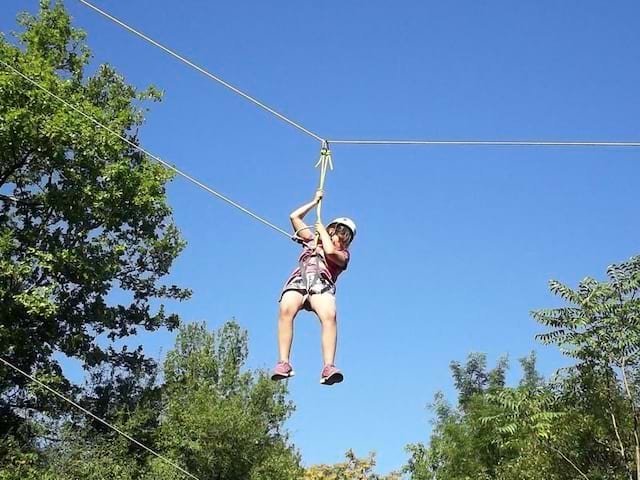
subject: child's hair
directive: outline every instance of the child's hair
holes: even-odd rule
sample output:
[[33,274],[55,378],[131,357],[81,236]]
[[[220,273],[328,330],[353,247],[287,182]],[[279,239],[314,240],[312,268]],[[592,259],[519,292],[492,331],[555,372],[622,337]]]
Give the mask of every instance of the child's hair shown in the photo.
[[327,226],[328,233],[332,234],[336,234],[339,238],[342,244],[346,249],[349,245],[353,239],[353,233],[346,225],[333,223]]

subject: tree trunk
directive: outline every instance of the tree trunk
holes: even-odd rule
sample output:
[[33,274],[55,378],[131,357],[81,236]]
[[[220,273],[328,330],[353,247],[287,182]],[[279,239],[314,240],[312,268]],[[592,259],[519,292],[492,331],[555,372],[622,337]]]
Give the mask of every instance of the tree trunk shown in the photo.
[[639,420],[634,398],[631,393],[627,378],[625,362],[623,360],[621,367],[623,380],[626,393],[632,409],[633,419],[633,424],[634,426],[633,431],[635,443],[635,452],[636,480],[640,480],[640,455]]

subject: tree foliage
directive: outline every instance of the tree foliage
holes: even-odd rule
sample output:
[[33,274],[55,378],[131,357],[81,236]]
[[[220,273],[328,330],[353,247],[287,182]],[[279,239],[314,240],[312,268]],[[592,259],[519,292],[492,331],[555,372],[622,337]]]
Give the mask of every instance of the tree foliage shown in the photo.
[[[272,382],[266,372],[242,372],[241,368],[246,360],[248,350],[246,333],[234,322],[228,322],[216,333],[209,333],[203,324],[191,324],[181,329],[174,350],[168,354],[164,367],[165,378],[162,420],[157,435],[157,444],[193,474],[202,478],[233,479],[253,479],[294,480],[301,475],[298,456],[288,444],[287,436],[283,429],[283,423],[293,411],[293,406],[286,398],[286,387],[281,383]],[[154,459],[154,472],[164,471],[167,467]],[[155,478],[156,472],[149,478]]]
[[[286,398],[286,385],[270,381],[264,371],[243,371],[248,350],[247,333],[231,320],[215,332],[209,332],[203,324],[191,324],[181,327],[174,349],[168,353],[164,366],[165,383],[145,391],[132,405],[122,404],[111,416],[111,421],[116,427],[198,478],[224,480],[299,480],[303,474],[298,453],[290,443],[283,424],[293,411],[293,405]],[[186,476],[173,466],[99,423],[79,415],[72,415],[60,428],[56,440],[45,447],[34,445],[30,448],[12,443],[3,456],[14,466],[19,465],[22,477],[9,476],[5,478],[47,478],[54,479],[183,480]],[[0,477],[9,475],[12,470],[0,468]]]
[[304,480],[400,480],[400,474],[393,472],[387,475],[379,475],[374,472],[375,464],[376,466],[375,453],[370,453],[366,458],[358,458],[352,450],[348,450],[345,455],[345,462],[331,465],[314,465],[305,470]]
[[560,347],[561,351],[575,359],[575,365],[561,370],[547,382],[535,370],[535,355],[522,359],[523,377],[517,387],[507,387],[504,382],[506,364],[501,360],[495,370],[487,372],[484,354],[471,354],[464,365],[453,361],[452,372],[458,395],[458,406],[450,406],[441,394],[436,396],[434,427],[429,444],[415,444],[407,447],[411,457],[405,470],[414,480],[505,479],[555,479],[632,480],[640,478],[638,435],[640,388],[639,358],[640,344],[640,256],[607,269],[608,280],[602,283],[588,277],[573,289],[557,281],[550,281],[550,290],[567,302],[567,306],[534,311],[533,317],[551,330],[538,336],[542,342]]
[[[80,360],[87,369],[107,364],[124,369],[153,371],[155,365],[138,349],[116,348],[112,342],[134,334],[140,329],[176,328],[178,316],[166,313],[163,307],[152,307],[152,302],[159,299],[186,299],[189,291],[160,283],[184,245],[173,222],[164,189],[172,176],[129,145],[68,108],[19,75],[3,67],[0,76],[0,266],[0,350],[6,359],[26,372],[38,372],[41,378],[53,380],[57,389],[74,393],[53,356],[58,353]],[[143,117],[141,102],[159,100],[160,94],[153,88],[140,91],[130,85],[112,68],[103,64],[94,75],[85,75],[90,56],[83,32],[73,27],[62,3],[41,1],[39,16],[20,15],[21,31],[12,41],[0,36],[0,59],[136,144]],[[21,411],[31,410],[56,416],[55,402],[33,391],[25,395],[26,380],[14,371],[0,368],[0,434],[21,424]]]
[[606,452],[599,452],[600,457],[606,457],[608,452],[618,452],[617,458],[610,459],[610,465],[616,465],[625,473],[625,477],[640,479],[640,255],[625,262],[609,266],[607,270],[608,281],[599,282],[592,278],[584,278],[575,290],[557,281],[550,281],[550,290],[569,304],[559,308],[533,311],[534,318],[552,330],[537,336],[543,343],[557,345],[563,353],[576,359],[577,365],[565,384],[572,389],[565,393],[583,412],[585,416],[592,417],[599,427],[593,436],[606,448]]
[[[411,457],[405,470],[412,478],[421,480],[442,479],[494,479],[503,474],[504,465],[512,461],[515,456],[512,448],[498,442],[502,434],[485,419],[500,416],[500,406],[492,400],[508,390],[505,386],[505,378],[508,366],[507,358],[501,358],[495,368],[487,371],[485,354],[474,353],[470,355],[465,363],[452,362],[451,367],[454,383],[458,392],[458,406],[451,406],[441,393],[437,394],[430,407],[434,413],[433,429],[429,444],[414,444],[407,446]],[[535,364],[535,358],[531,357],[529,362]]]

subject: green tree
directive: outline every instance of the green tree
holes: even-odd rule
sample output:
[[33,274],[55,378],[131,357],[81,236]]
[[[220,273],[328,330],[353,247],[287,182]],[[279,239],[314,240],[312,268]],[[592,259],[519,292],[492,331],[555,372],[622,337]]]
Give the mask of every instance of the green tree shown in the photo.
[[[156,444],[160,451],[179,462],[183,467],[198,477],[222,480],[298,480],[302,474],[299,456],[289,444],[283,424],[293,411],[293,406],[286,398],[286,385],[272,382],[265,371],[241,371],[248,354],[247,334],[232,320],[215,332],[208,332],[204,324],[189,324],[180,329],[175,347],[167,356],[164,366],[165,385],[160,427],[157,432]],[[165,464],[154,458],[147,478],[181,478]]]
[[504,452],[498,448],[494,441],[495,434],[481,419],[485,416],[495,414],[495,408],[487,399],[487,395],[501,390],[504,386],[508,363],[506,358],[501,358],[494,369],[487,371],[486,355],[479,353],[471,353],[464,364],[455,361],[451,363],[452,376],[458,393],[458,404],[455,408],[450,405],[441,393],[436,394],[434,402],[429,406],[435,414],[432,433],[429,445],[417,444],[409,445],[408,450],[411,456],[406,471],[415,479],[486,479],[495,478],[496,468],[503,460]]
[[[189,291],[160,282],[184,246],[167,205],[165,188],[172,175],[128,144],[101,129],[5,66],[0,65],[0,260],[0,351],[7,360],[27,372],[36,372],[60,390],[74,393],[53,356],[54,352],[79,359],[87,369],[108,364],[120,369],[153,372],[155,365],[139,349],[115,348],[111,342],[134,334],[140,329],[175,328],[179,318],[151,305],[155,300],[188,298]],[[61,2],[41,1],[39,16],[21,15],[18,21],[23,30],[11,40],[0,36],[0,59],[133,142],[138,143],[137,133],[143,121],[142,102],[161,98],[153,87],[139,92],[110,66],[101,65],[93,76],[84,75],[90,56],[83,32],[74,28]],[[22,424],[25,410],[55,416],[57,401],[36,390],[26,391],[27,380],[12,370],[0,367],[0,435]],[[115,383],[124,377],[113,377]]]
[[508,361],[506,357],[500,358],[495,368],[487,373],[486,368],[486,355],[482,353],[470,353],[464,366],[456,361],[451,362],[450,367],[455,386],[458,393],[458,403],[463,410],[465,406],[476,394],[491,391],[504,387],[506,372],[508,368]]
[[[150,453],[138,445],[99,422],[95,421],[78,411],[72,410],[56,430],[55,441],[46,445],[40,452],[48,471],[62,479],[90,479],[136,480],[142,478],[148,471]],[[159,413],[162,409],[162,386],[157,384],[155,376],[138,377],[135,372],[129,372],[116,383],[110,378],[116,374],[112,368],[103,367],[88,377],[86,388],[87,393],[84,399],[84,406],[91,411],[103,411],[111,424],[147,447],[157,450],[155,443],[160,421]],[[125,401],[124,395],[130,395]]]
[[48,468],[46,459],[40,450],[30,443],[25,443],[22,439],[23,435],[14,436],[12,435],[5,435],[0,442],[0,457],[3,461],[0,465],[0,480],[58,480],[54,474]]
[[348,450],[345,455],[345,462],[332,465],[314,465],[305,470],[304,480],[400,480],[400,475],[394,472],[384,476],[376,474],[374,470],[376,463],[375,454],[371,453],[365,458],[358,458],[352,450]]
[[579,478],[587,480],[634,480],[639,478],[638,413],[640,394],[640,299],[640,256],[608,268],[608,281],[602,282],[587,278],[574,290],[556,281],[550,282],[551,290],[568,302],[568,306],[534,311],[533,317],[551,330],[537,337],[545,343],[557,345],[563,352],[576,360],[576,365],[559,370],[551,381],[545,382],[536,371],[534,355],[521,360],[524,376],[517,387],[504,386],[504,367],[488,374],[483,356],[471,355],[465,366],[453,361],[452,372],[459,395],[457,408],[451,407],[440,394],[436,399],[434,426],[429,445],[417,444],[408,446],[411,457],[406,469],[413,479],[426,480],[498,479],[505,480],[567,480]]
[[[556,280],[550,282],[550,289],[570,305],[558,308],[533,311],[534,318],[552,330],[538,336],[543,343],[558,345],[565,354],[576,359],[577,363],[566,380],[567,389],[565,395],[574,405],[592,418],[592,422],[596,427],[592,433],[599,446],[598,458],[607,458],[610,466],[619,466],[624,475],[620,474],[620,478],[635,478],[640,480],[640,255],[625,262],[609,266],[607,270],[608,281],[599,282],[592,278],[586,278],[579,283],[577,289],[572,289]],[[595,457],[593,452],[585,457],[585,463]],[[615,453],[617,458],[611,458],[609,452]]]
[[431,437],[428,446],[420,443],[407,446],[410,458],[404,470],[415,480],[465,480],[469,479],[538,480],[556,478],[550,474],[553,470],[547,455],[531,435],[532,431],[537,432],[548,426],[552,418],[533,416],[534,428],[530,429],[521,428],[514,418],[523,406],[517,401],[513,401],[514,396],[539,398],[547,389],[536,369],[534,353],[520,361],[525,375],[517,388],[506,387],[505,380],[508,364],[505,358],[500,359],[493,370],[487,371],[485,354],[470,354],[466,363],[452,362],[451,366],[454,383],[458,392],[458,403],[456,407],[451,406],[440,392],[431,407],[435,415]]
[[[293,406],[286,398],[286,385],[271,381],[264,371],[243,371],[248,351],[247,334],[232,320],[216,331],[208,332],[204,324],[191,324],[181,327],[176,340],[175,348],[168,352],[164,365],[165,383],[154,389],[148,389],[131,405],[122,404],[112,415],[113,424],[185,470],[202,479],[229,480],[299,480],[303,475],[299,455],[289,443],[283,424],[293,411]],[[58,441],[41,453],[46,471],[56,479],[183,480],[187,477],[177,469],[110,430],[103,431],[93,422],[77,417],[65,423]]]

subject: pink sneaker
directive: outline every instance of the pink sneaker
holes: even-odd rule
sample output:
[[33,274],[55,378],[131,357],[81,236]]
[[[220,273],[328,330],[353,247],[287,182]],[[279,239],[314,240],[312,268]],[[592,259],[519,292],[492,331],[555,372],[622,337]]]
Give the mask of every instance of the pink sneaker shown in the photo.
[[295,375],[291,365],[287,362],[279,361],[276,365],[274,369],[272,374],[271,379],[275,381],[285,379],[291,377]]
[[342,382],[344,378],[342,373],[332,364],[327,364],[322,370],[320,383],[327,385],[331,385]]

